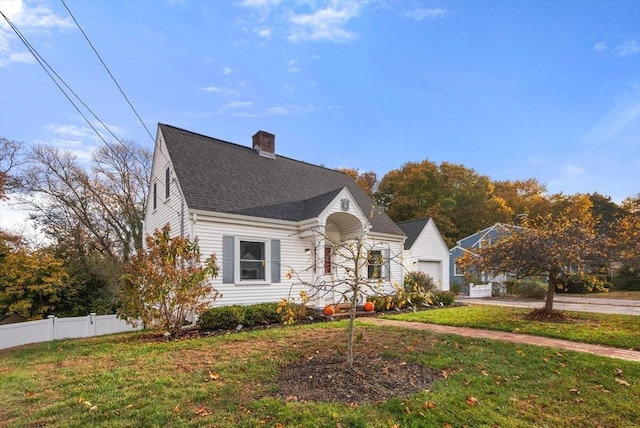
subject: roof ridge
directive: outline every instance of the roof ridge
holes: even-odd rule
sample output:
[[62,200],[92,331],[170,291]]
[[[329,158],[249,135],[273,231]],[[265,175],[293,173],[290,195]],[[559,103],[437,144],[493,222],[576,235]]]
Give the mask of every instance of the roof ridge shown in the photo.
[[[158,125],[167,127],[172,128],[175,130],[184,132],[208,139],[217,141],[223,143],[229,144],[237,147],[242,148],[253,151],[254,149],[248,146],[222,139],[195,132],[169,124],[159,122]],[[345,175],[349,176],[344,172],[334,168],[330,168],[322,165],[319,165],[305,161],[300,160],[276,153],[276,155],[280,158],[307,165]]]

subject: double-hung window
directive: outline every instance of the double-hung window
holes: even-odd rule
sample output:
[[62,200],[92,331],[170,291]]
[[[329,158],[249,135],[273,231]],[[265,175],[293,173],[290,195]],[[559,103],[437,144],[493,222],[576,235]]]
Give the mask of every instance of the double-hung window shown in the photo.
[[383,278],[383,261],[384,263],[382,252],[378,250],[370,250],[368,256],[368,279],[379,279]]
[[281,283],[280,239],[267,239],[224,235],[223,240],[222,275],[223,283],[248,284],[258,284]]
[[262,281],[266,280],[266,246],[264,241],[251,241],[239,240],[239,260],[240,266],[239,277],[240,281],[244,281],[257,280]]

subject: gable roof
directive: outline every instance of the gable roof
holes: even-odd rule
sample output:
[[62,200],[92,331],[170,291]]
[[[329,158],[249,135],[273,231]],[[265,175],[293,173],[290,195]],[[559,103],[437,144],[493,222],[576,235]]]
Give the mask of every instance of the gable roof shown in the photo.
[[[457,245],[466,248],[470,248],[475,247],[477,244],[488,236],[495,237],[495,234],[498,229],[502,229],[503,231],[516,230],[521,230],[526,228],[520,226],[503,223],[498,222],[488,227],[473,234],[463,238],[457,241]],[[490,234],[494,233],[494,235]]]
[[403,236],[402,231],[347,174],[278,155],[275,159],[261,156],[251,148],[213,138],[164,124],[159,124],[159,131],[162,135],[176,176],[188,207],[192,209],[292,221],[301,221],[318,216],[326,206],[346,186],[364,213],[373,213],[371,220],[371,231]]
[[410,249],[415,242],[426,225],[431,218],[427,218],[405,221],[396,223],[399,228],[403,231],[407,238],[404,244],[404,249]]

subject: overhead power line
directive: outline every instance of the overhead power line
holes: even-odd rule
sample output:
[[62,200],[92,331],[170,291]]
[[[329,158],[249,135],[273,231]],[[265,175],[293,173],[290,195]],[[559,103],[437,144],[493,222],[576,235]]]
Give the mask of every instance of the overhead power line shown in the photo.
[[81,32],[92,49],[109,75],[116,86],[138,119],[141,124],[145,129],[151,140],[155,142],[155,139],[128,98],[102,58],[77,20],[67,5],[64,0],[61,1],[78,28]]

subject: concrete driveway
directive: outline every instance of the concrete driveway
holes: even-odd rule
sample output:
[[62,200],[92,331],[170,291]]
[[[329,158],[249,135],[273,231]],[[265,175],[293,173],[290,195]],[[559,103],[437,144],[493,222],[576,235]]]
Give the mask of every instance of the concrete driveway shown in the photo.
[[[554,300],[554,309],[561,310],[615,314],[631,315],[640,316],[640,300],[622,299],[592,298],[572,296],[567,296],[556,294]],[[485,298],[479,299],[462,296],[458,296],[457,300],[462,303],[473,304],[502,306],[526,308],[540,308],[544,306],[544,300],[528,299]]]

